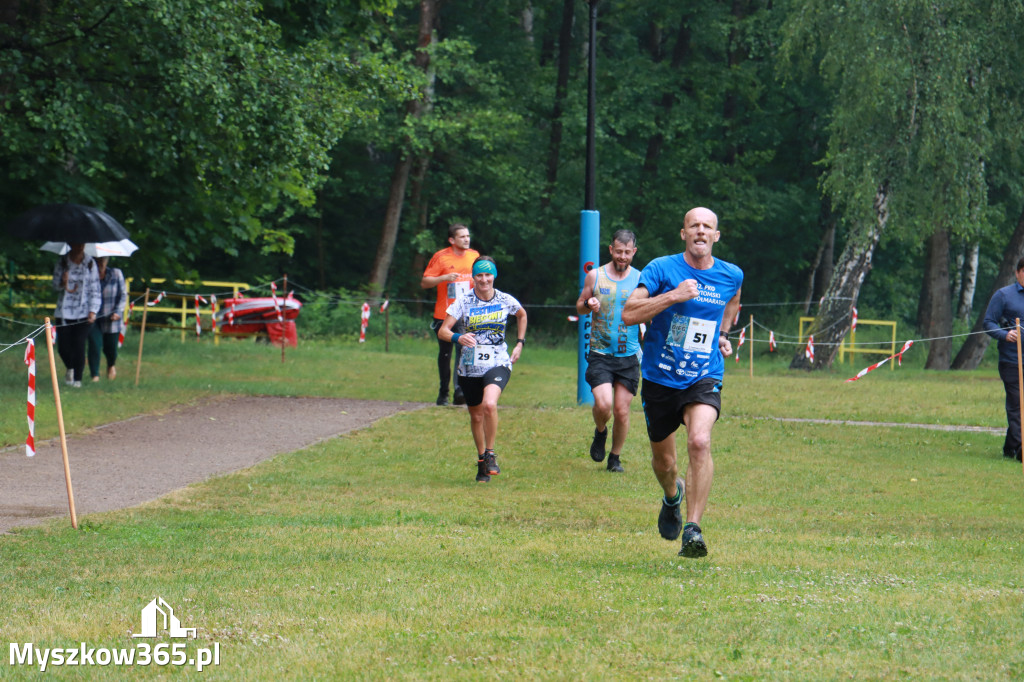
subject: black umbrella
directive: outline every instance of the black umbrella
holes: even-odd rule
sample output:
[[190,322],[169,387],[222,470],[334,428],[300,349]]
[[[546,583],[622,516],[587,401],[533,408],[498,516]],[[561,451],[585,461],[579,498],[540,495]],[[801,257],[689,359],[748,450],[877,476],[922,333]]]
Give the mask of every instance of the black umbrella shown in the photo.
[[130,238],[129,233],[118,221],[108,214],[96,208],[69,203],[40,205],[24,212],[8,224],[8,231],[11,235],[25,239],[74,243],[107,242]]

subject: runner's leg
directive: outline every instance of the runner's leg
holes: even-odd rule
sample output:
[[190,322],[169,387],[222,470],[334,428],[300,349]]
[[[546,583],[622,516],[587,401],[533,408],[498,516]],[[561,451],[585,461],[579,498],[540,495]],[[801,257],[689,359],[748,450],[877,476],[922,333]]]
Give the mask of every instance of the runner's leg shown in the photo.
[[684,409],[684,421],[687,431],[688,466],[685,479],[686,485],[687,522],[700,523],[707,503],[712,483],[714,465],[711,454],[711,432],[719,414],[713,406],[701,403],[689,403]]
[[633,395],[624,385],[614,383],[614,423],[613,427],[611,453],[621,455],[628,432],[630,419],[630,407]]

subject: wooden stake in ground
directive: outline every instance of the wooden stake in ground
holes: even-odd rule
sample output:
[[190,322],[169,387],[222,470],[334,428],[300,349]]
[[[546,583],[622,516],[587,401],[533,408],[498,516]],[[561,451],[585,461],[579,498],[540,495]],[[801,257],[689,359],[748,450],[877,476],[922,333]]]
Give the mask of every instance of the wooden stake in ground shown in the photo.
[[[282,363],[285,363],[285,348],[287,335],[286,334],[286,323],[283,314],[281,317],[281,359]],[[283,276],[283,289],[284,299],[282,299],[282,306],[287,297],[287,276],[286,272]]]
[[147,286],[145,293],[143,312],[140,333],[137,363],[136,369],[135,386],[137,387],[139,383],[143,350],[144,337],[146,326],[146,320],[149,303],[149,296],[150,290]]
[[385,352],[389,352],[389,306],[387,296],[385,293],[384,309],[385,321]]
[[47,344],[52,383],[55,402],[62,456],[69,506],[72,527],[77,530],[78,524],[75,509],[68,454],[59,388],[59,383],[55,361],[50,318],[46,316],[45,323]]
[[[1016,318],[1015,325],[1017,338],[1016,339],[1018,366],[1018,393],[1020,409],[1024,412],[1024,385],[1024,365],[1022,365],[1022,357],[1021,334],[1020,318]],[[1019,437],[1022,438],[1021,442],[1024,443],[1024,425],[1022,425]],[[1022,468],[1024,468],[1024,462],[1022,462]]]
[[750,361],[749,374],[750,378],[753,378],[753,359],[754,337],[754,319],[752,314],[750,317],[750,330],[751,328],[749,353]]

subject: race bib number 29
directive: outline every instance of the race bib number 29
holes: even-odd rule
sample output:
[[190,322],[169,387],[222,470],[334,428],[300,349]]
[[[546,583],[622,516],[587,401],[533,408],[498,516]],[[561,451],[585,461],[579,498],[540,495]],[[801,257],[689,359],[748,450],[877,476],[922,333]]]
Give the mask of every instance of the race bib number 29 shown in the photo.
[[502,365],[507,357],[507,353],[501,351],[500,347],[488,345],[480,345],[470,348],[466,348],[462,350],[461,359],[464,365],[487,369]]

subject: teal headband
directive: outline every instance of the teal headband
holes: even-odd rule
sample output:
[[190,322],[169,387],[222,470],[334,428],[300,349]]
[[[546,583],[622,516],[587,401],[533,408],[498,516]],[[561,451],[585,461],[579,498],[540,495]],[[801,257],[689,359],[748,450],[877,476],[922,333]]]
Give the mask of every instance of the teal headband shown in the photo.
[[472,275],[475,276],[482,273],[489,273],[496,277],[497,275],[497,270],[496,265],[492,262],[483,260],[479,260],[474,263],[472,267]]

